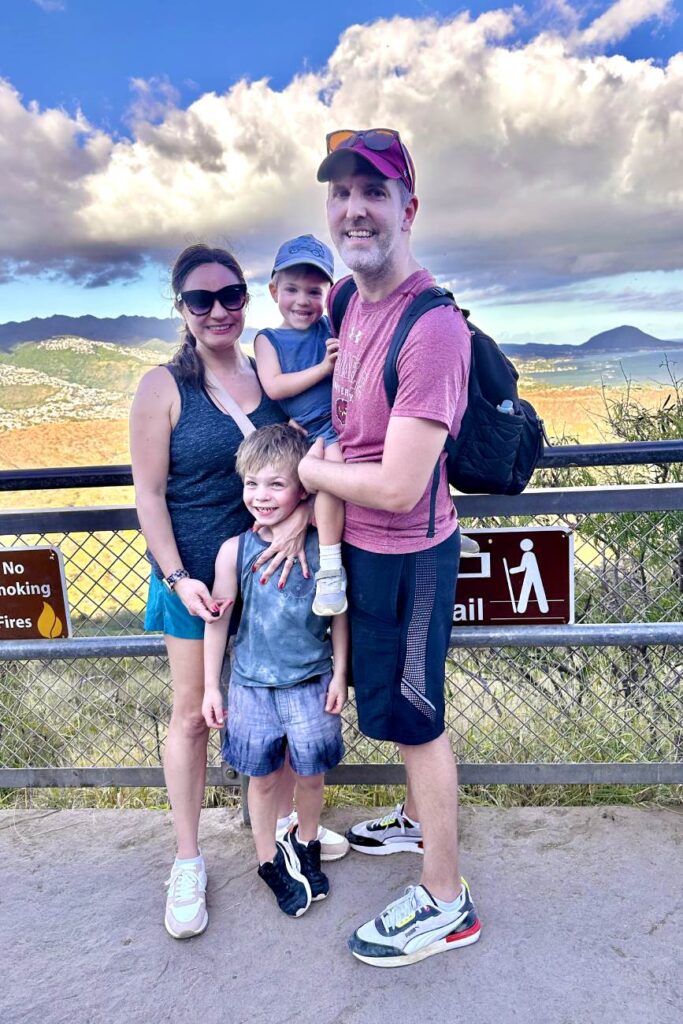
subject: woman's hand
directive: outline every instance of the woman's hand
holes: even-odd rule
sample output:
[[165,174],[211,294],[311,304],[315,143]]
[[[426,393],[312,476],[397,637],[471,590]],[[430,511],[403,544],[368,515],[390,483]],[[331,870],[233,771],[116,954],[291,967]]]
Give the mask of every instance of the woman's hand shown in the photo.
[[[271,562],[261,575],[263,581],[270,579],[276,571],[282,567],[278,585],[280,589],[284,587],[293,566],[299,560],[304,578],[309,578],[310,574],[305,552],[305,543],[307,530],[312,518],[312,506],[302,501],[286,520],[271,527],[273,538],[269,547],[254,561],[253,572],[258,572],[266,562]],[[256,523],[253,531],[258,532],[259,527]]]
[[199,580],[191,578],[183,578],[175,584],[174,590],[190,614],[200,617],[207,623],[211,623],[221,616],[228,604],[212,597],[204,583]]
[[300,481],[309,494],[317,493],[317,488],[314,482],[315,478],[314,474],[316,465],[325,459],[325,450],[323,438],[318,438],[313,444],[306,455],[300,462],[298,468],[298,473]]

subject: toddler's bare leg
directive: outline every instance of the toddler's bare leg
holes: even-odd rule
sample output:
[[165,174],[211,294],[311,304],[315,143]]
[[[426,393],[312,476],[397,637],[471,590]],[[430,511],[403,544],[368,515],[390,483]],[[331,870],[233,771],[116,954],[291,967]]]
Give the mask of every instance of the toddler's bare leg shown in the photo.
[[[315,520],[319,536],[320,546],[336,545],[341,542],[344,526],[344,501],[324,492],[319,492],[315,499]],[[340,445],[336,443],[325,447],[325,460],[337,462],[343,462]]]

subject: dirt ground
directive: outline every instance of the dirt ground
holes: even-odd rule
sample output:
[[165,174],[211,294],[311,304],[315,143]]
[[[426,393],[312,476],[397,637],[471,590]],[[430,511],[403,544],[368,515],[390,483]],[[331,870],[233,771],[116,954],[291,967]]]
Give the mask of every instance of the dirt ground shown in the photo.
[[[481,942],[398,970],[380,970],[355,961],[346,950],[346,936],[418,878],[421,861],[414,853],[375,858],[355,853],[329,866],[331,897],[294,921],[280,913],[256,873],[250,835],[235,812],[216,810],[203,813],[202,844],[209,872],[210,927],[202,936],[181,942],[170,939],[163,927],[164,882],[170,867],[173,834],[167,813],[146,811],[0,811],[0,853],[4,967],[0,998],[2,1024],[231,1024],[291,1021],[300,1024],[384,1024],[388,1021],[481,1024],[680,1024],[683,1014],[681,881],[683,814],[677,809],[598,808],[512,809],[464,808],[461,817],[463,875],[468,878],[483,926]],[[362,813],[348,808],[327,813],[326,823],[344,828]]]

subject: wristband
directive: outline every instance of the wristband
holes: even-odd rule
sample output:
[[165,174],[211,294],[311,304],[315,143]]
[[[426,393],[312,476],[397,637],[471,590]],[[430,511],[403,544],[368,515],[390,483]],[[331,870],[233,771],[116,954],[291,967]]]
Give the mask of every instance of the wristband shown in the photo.
[[189,578],[190,574],[183,568],[179,568],[173,572],[168,576],[163,578],[162,582],[171,593],[174,589],[178,581],[185,578]]

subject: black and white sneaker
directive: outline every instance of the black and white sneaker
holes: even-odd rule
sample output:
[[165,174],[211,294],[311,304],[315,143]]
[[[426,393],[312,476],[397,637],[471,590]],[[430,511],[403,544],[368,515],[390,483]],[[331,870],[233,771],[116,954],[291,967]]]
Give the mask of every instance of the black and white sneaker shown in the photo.
[[273,891],[280,909],[290,916],[299,917],[309,908],[311,901],[311,886],[302,872],[299,860],[291,844],[276,842],[276,855],[272,862],[262,863],[258,868],[259,875]]
[[380,818],[363,821],[354,826],[345,833],[352,849],[366,854],[381,855],[407,851],[424,854],[422,830],[420,825],[409,820],[403,813],[403,804],[398,804],[393,811]]
[[298,831],[298,826],[293,826],[284,836],[283,843],[285,847],[291,846],[300,864],[301,872],[308,882],[311,890],[311,901],[320,901],[326,898],[329,892],[329,881],[326,875],[321,871],[321,843],[317,839],[305,844],[299,840]]
[[441,909],[426,888],[421,885],[408,887],[404,895],[387,906],[380,916],[368,922],[356,931],[348,941],[349,949],[357,959],[374,966],[385,967],[396,967],[414,963],[440,952],[475,943],[480,937],[481,927],[466,883],[463,878],[461,895],[454,910],[446,911]]

